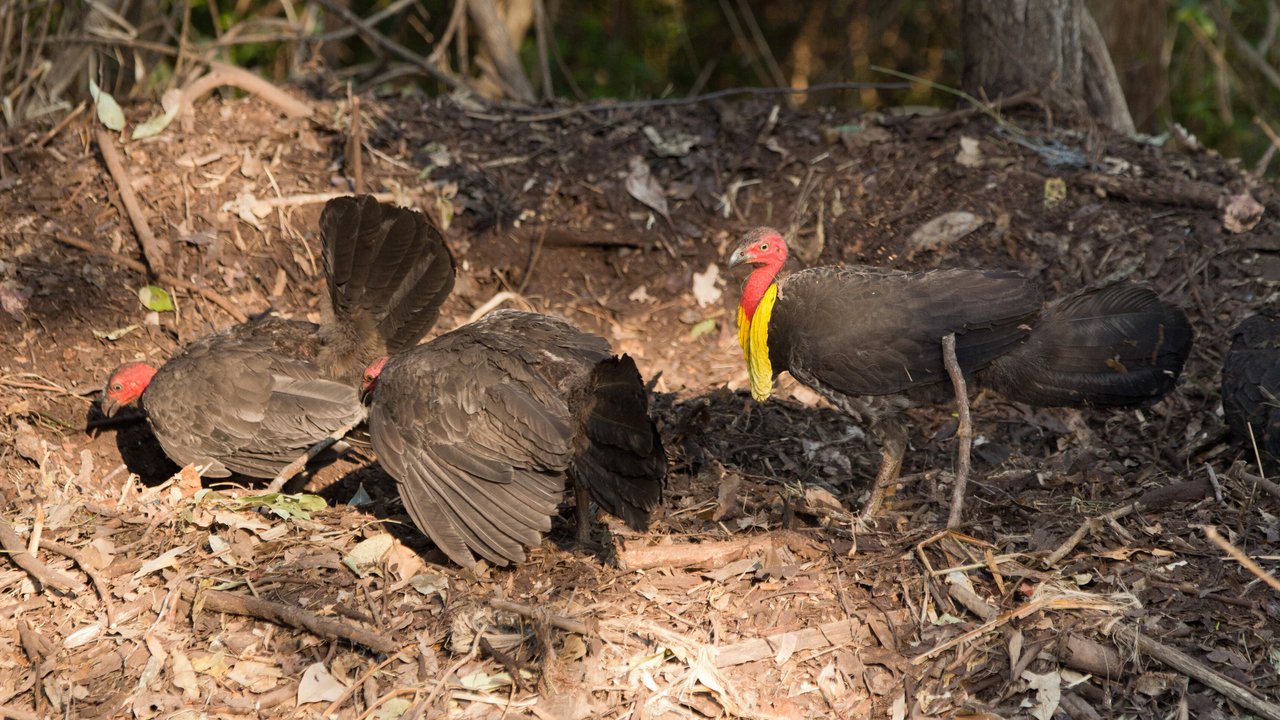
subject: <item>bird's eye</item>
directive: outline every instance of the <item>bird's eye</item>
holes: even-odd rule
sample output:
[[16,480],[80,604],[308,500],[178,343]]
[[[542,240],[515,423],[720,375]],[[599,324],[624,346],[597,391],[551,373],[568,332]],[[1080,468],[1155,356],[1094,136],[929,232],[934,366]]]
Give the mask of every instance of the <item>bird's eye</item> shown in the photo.
[[769,247],[768,243],[762,243],[758,248],[762,251],[768,251]]
[[119,392],[123,389],[122,384],[117,382],[112,385],[111,388],[113,392]]

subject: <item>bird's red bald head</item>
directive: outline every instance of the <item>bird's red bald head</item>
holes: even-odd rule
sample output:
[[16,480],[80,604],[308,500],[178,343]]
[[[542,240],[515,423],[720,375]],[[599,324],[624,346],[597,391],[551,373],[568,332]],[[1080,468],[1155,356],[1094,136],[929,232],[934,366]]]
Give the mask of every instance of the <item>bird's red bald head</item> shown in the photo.
[[143,362],[128,362],[116,369],[109,378],[103,394],[102,407],[103,414],[108,417],[112,416],[120,407],[134,403],[142,396],[156,372],[155,368]]
[[380,375],[388,359],[389,358],[384,356],[376,360],[367,367],[364,372],[362,378],[362,389],[364,393],[368,393],[373,390]]
[[742,264],[748,264],[758,267],[769,267],[776,271],[781,269],[787,258],[788,248],[780,232],[770,227],[758,227],[748,232],[735,248],[729,259],[728,267],[732,267]]

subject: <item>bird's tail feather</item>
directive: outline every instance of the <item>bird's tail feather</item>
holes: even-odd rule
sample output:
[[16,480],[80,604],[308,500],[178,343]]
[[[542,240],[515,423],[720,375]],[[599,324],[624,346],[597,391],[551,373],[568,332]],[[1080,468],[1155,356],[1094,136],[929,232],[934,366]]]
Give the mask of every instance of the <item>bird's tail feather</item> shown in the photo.
[[335,355],[345,352],[358,363],[366,364],[379,356],[398,352],[416,344],[436,322],[441,306],[454,284],[454,262],[441,234],[431,220],[422,213],[378,202],[373,196],[340,197],[326,203],[320,221],[324,267],[329,285],[329,308],[323,327]]
[[979,379],[1011,399],[1041,406],[1133,405],[1158,399],[1172,389],[1189,354],[1193,333],[1183,310],[1161,300],[1150,287],[1122,282],[1073,294],[1050,307],[1035,324],[1026,342],[982,371]]
[[589,393],[580,413],[584,446],[577,452],[570,471],[575,481],[584,484],[591,496],[604,510],[622,519],[633,528],[642,529],[648,525],[650,511],[659,504],[666,471],[666,457],[659,434],[648,413],[648,400],[641,376],[633,360],[625,355],[604,359],[594,367]]

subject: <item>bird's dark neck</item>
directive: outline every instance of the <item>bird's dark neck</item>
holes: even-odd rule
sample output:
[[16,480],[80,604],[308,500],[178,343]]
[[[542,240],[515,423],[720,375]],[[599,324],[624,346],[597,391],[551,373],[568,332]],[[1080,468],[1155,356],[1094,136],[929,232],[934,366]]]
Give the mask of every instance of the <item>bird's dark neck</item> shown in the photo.
[[748,320],[752,319],[757,308],[765,293],[773,283],[781,267],[774,265],[762,265],[754,269],[744,285],[740,301],[740,305]]

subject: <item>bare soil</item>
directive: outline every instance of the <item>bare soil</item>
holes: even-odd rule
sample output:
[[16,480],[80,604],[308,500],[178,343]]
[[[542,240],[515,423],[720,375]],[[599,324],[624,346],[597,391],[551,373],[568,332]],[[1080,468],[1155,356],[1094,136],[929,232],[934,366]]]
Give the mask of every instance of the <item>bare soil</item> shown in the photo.
[[[1280,702],[1280,596],[1205,538],[1208,525],[1271,571],[1280,555],[1276,501],[1248,481],[1248,453],[1226,441],[1217,376],[1232,325],[1264,306],[1276,307],[1280,265],[1277,197],[1217,155],[1170,141],[1165,147],[1049,127],[1040,113],[903,120],[751,102],[511,115],[466,108],[450,100],[364,98],[365,147],[362,169],[369,191],[392,192],[445,222],[462,271],[436,332],[459,326],[491,300],[563,315],[632,354],[654,385],[654,404],[672,464],[665,502],[646,533],[610,523],[595,549],[573,547],[571,510],[524,566],[460,572],[411,527],[388,478],[357,456],[326,465],[309,482],[329,507],[308,512],[279,499],[255,506],[253,488],[217,486],[211,494],[167,461],[141,421],[102,423],[95,397],[110,369],[137,356],[160,362],[183,343],[234,321],[207,298],[176,290],[177,312],[150,317],[135,293],[149,280],[112,258],[141,259],[137,238],[85,121],[76,120],[41,147],[41,127],[0,140],[0,456],[3,520],[72,586],[48,586],[14,564],[0,565],[0,716],[25,717],[464,717],[468,718],[925,717],[1228,717],[1252,711],[1205,685],[1204,669],[1269,702]],[[950,406],[914,409],[905,483],[876,527],[860,531],[853,521],[880,457],[874,437],[788,379],[768,404],[752,403],[732,324],[739,278],[723,276],[726,247],[746,229],[766,222],[797,233],[795,262],[1010,268],[1040,278],[1049,297],[1121,277],[1150,283],[1189,312],[1198,339],[1178,390],[1152,407],[1117,412],[1032,409],[983,393],[972,404],[979,440],[963,532],[943,533],[957,426]],[[255,97],[201,102],[187,122],[121,148],[172,275],[218,293],[246,315],[266,310],[315,319],[322,286],[315,229],[321,204],[296,200],[307,193],[348,193],[347,102],[313,98],[314,120],[286,120]],[[228,612],[207,589],[284,605],[348,630]],[[1257,226],[1233,233],[1217,200],[1250,191],[1267,209]],[[634,157],[649,167],[670,209],[666,218],[627,192]],[[919,234],[928,221],[963,210],[974,228],[959,238]],[[1133,631],[1191,658],[1179,669],[1134,646]],[[695,299],[695,276],[718,264],[720,297]],[[393,549],[360,566],[352,549],[376,547],[390,532]],[[251,223],[238,207],[283,197]],[[392,642],[389,655],[359,637]],[[126,108],[135,123],[155,109]]]

